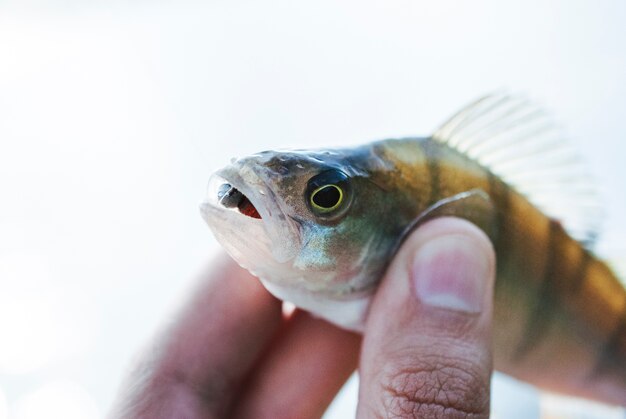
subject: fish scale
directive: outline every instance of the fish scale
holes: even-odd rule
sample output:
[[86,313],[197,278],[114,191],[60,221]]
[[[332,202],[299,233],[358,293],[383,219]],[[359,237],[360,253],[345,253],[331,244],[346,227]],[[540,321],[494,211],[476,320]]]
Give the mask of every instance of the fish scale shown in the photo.
[[[453,116],[431,137],[382,140],[356,147],[331,150],[268,151],[235,161],[211,177],[207,200],[202,206],[203,217],[232,257],[260,278],[271,293],[342,327],[362,332],[370,300],[392,257],[410,231],[430,219],[449,215],[465,218],[481,227],[493,242],[498,262],[494,302],[494,368],[550,390],[626,405],[626,291],[613,271],[591,251],[602,216],[602,205],[586,178],[584,167],[541,110],[521,99],[501,93],[482,97]],[[318,192],[331,190],[335,193],[315,197]],[[227,190],[234,198],[222,201]]]
[[[407,183],[419,183],[418,177],[428,176],[430,185],[429,201],[438,201],[445,197],[475,188],[484,189],[493,201],[498,215],[494,243],[498,263],[495,300],[494,353],[495,367],[502,371],[546,387],[584,396],[591,396],[588,387],[593,387],[595,381],[615,381],[626,389],[626,292],[613,272],[579,243],[568,235],[560,223],[542,213],[526,199],[485,168],[478,174],[474,165],[463,155],[432,139],[409,139],[382,141],[377,147],[399,150],[384,153],[386,159],[390,159],[413,143],[413,153],[423,152],[430,162],[427,169],[411,169],[411,164],[397,160],[393,162],[398,171],[416,174],[414,179],[403,177],[403,182],[396,185],[397,191],[408,189]],[[427,208],[416,205],[413,209],[415,217]],[[625,404],[626,393],[622,399],[611,399]],[[423,201],[424,197],[416,196],[415,202]],[[432,148],[440,148],[439,152],[433,153]],[[437,190],[437,196],[430,196]]]

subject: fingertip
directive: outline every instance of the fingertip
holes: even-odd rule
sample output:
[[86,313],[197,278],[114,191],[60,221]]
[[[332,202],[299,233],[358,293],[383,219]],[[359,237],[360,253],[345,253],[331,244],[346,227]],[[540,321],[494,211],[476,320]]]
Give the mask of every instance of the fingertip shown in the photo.
[[[382,311],[394,316],[397,322],[401,323],[412,318],[429,307],[467,313],[489,312],[492,305],[492,292],[495,274],[495,252],[487,235],[475,225],[463,219],[451,217],[443,217],[428,222],[418,228],[409,235],[391,263],[370,308],[370,312]],[[369,316],[368,321],[375,321],[376,316]],[[405,308],[399,312],[396,308],[401,306]]]
[[446,217],[434,220],[424,224],[411,233],[391,263],[371,306],[366,326],[361,361],[360,411],[380,414],[418,412],[424,417],[441,417],[446,412],[460,415],[471,411],[475,417],[487,417],[489,410],[489,379],[492,367],[491,348],[491,337],[493,286],[495,273],[495,253],[487,235],[474,225],[462,219]]
[[492,265],[495,265],[495,253],[493,245],[486,233],[477,226],[469,221],[456,217],[442,217],[428,221],[412,232],[407,239],[407,244],[412,243],[411,247],[416,248],[428,241],[443,236],[461,236],[474,246],[477,252],[483,252],[478,255],[486,258]]
[[495,257],[492,245],[484,232],[474,225],[462,219],[446,218],[430,222],[417,231],[412,246],[408,252],[409,264],[408,271],[412,292],[421,304],[464,313],[478,313],[490,309],[491,305],[495,266]]

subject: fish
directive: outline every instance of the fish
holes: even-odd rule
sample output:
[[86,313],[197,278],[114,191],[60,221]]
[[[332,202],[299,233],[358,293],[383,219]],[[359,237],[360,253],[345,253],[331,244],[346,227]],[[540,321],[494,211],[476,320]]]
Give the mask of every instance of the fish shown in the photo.
[[549,114],[523,97],[499,92],[481,97],[458,111],[430,136],[379,140],[354,147],[327,149],[265,151],[238,159],[211,175],[201,213],[216,238],[235,261],[260,279],[270,293],[345,329],[362,333],[369,304],[391,259],[409,233],[424,222],[439,216],[455,216],[469,220],[486,232],[495,248],[497,263],[494,303],[493,353],[495,369],[546,389],[626,406],[626,289],[616,273],[593,252],[603,214],[601,199],[578,154]]

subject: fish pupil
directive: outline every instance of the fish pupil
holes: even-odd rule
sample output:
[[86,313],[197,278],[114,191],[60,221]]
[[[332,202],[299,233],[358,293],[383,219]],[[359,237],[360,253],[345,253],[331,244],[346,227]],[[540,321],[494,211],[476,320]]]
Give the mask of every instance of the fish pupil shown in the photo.
[[319,190],[312,198],[314,204],[322,208],[331,208],[338,204],[341,197],[340,191],[337,187],[333,185],[329,185]]
[[330,221],[334,222],[341,216],[345,214],[351,202],[351,189],[348,176],[337,169],[331,169],[321,172],[309,179],[305,193],[305,197],[308,206],[313,215],[320,221]]

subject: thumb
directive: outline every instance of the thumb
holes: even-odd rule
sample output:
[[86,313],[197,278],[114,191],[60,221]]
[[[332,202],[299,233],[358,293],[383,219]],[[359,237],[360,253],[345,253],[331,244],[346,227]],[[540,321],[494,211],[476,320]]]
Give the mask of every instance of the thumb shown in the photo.
[[486,235],[474,225],[458,218],[442,218],[427,223],[412,233],[403,245],[390,266],[371,306],[365,330],[361,360],[358,417],[485,418],[489,416],[490,379],[492,370],[491,343],[492,306],[495,258],[492,246]]

